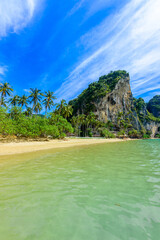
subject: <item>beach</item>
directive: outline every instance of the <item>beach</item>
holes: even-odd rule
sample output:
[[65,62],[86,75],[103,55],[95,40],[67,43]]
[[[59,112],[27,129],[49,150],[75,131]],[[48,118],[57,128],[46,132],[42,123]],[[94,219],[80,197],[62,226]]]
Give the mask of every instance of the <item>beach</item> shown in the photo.
[[24,153],[34,152],[42,150],[52,149],[61,148],[73,147],[78,146],[95,144],[106,143],[110,143],[126,141],[131,140],[129,139],[117,139],[119,138],[111,139],[101,139],[95,138],[87,139],[89,138],[84,139],[80,138],[64,138],[66,139],[59,140],[39,141],[32,141],[28,142],[26,141],[22,142],[18,142],[0,143],[0,156],[4,155],[8,155]]

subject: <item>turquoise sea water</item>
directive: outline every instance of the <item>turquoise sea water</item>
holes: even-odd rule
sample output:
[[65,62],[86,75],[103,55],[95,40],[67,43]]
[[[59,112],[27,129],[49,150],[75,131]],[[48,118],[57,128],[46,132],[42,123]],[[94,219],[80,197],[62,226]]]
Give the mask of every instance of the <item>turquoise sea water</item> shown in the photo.
[[142,140],[128,142],[103,144],[48,151],[9,157],[0,160],[0,239],[3,240],[160,240],[160,140]]

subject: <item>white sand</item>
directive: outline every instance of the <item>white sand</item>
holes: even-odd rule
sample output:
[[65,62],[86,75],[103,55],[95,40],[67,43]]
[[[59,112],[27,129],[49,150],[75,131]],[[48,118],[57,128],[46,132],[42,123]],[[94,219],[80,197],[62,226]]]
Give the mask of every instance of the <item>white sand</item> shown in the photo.
[[58,148],[62,148],[69,147],[87,145],[93,144],[108,143],[118,142],[127,141],[131,139],[124,139],[126,140],[118,139],[101,139],[93,138],[89,139],[71,138],[67,138],[64,140],[57,140],[43,141],[37,142],[39,141],[27,142],[21,142],[15,143],[17,142],[5,143],[0,143],[0,155],[7,155],[23,153],[33,152],[41,150],[44,150]]

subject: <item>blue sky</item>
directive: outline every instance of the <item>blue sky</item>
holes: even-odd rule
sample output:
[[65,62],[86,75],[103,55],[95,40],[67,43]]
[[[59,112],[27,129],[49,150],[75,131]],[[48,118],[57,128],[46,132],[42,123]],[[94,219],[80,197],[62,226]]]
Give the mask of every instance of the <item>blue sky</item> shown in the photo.
[[7,81],[14,87],[15,93],[20,95],[27,91],[31,87],[36,87],[42,89],[42,91],[51,90],[55,92],[58,100],[63,98],[69,100],[75,97],[92,82],[98,80],[99,76],[106,74],[112,70],[124,69],[130,73],[132,92],[135,97],[142,96],[147,102],[153,95],[160,94],[160,16],[159,12],[160,6],[160,0],[72,0],[7,0],[0,0],[0,81]]

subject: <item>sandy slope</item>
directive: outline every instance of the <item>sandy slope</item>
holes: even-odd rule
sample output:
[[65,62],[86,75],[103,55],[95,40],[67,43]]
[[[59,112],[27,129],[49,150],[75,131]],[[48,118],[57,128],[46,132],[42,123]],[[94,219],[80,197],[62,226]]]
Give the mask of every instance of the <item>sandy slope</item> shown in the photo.
[[33,152],[41,150],[52,149],[57,148],[61,148],[77,146],[93,144],[105,143],[112,142],[116,142],[125,141],[127,140],[115,139],[98,139],[94,138],[90,139],[79,139],[68,138],[64,140],[55,140],[36,142],[35,141],[31,142],[21,142],[15,143],[17,142],[5,143],[0,143],[0,155],[6,155],[22,153]]

